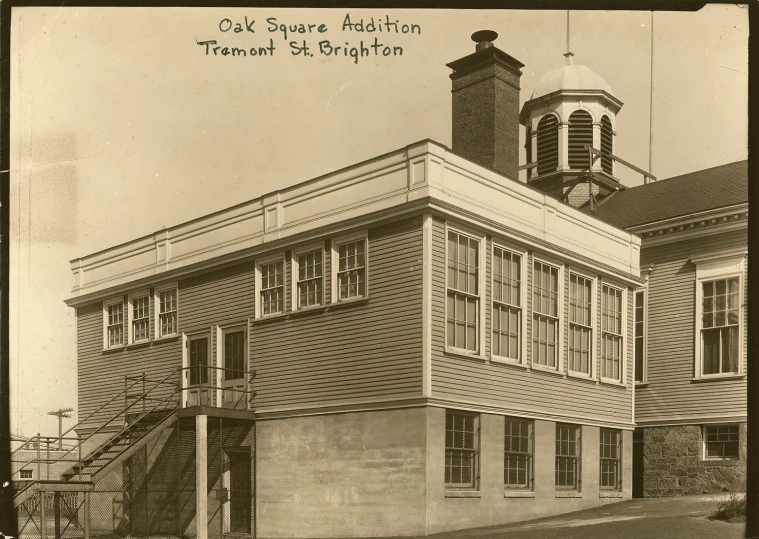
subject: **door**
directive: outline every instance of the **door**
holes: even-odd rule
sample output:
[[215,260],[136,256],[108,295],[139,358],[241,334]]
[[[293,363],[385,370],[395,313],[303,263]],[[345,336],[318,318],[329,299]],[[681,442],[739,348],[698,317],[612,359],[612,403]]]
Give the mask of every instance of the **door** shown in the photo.
[[222,338],[222,358],[223,364],[222,379],[222,407],[243,409],[247,408],[247,395],[246,391],[247,373],[246,332],[244,328],[231,328],[223,331]]
[[251,509],[252,502],[251,491],[251,456],[249,448],[242,448],[228,451],[229,479],[229,533],[250,533]]
[[200,406],[206,406],[210,404],[210,399],[211,387],[209,381],[209,372],[208,363],[209,357],[210,339],[208,335],[198,335],[188,337],[187,344],[187,362],[184,379],[185,389],[185,407]]
[[633,498],[642,498],[644,495],[643,490],[644,462],[644,454],[643,433],[643,429],[636,429],[633,433],[633,440],[632,471],[633,475],[632,480],[632,494]]

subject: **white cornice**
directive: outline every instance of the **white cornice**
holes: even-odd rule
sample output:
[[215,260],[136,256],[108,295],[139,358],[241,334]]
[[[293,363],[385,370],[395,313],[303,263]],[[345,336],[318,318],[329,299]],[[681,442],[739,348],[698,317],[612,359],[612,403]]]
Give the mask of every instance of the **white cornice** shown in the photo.
[[312,238],[316,232],[323,234],[414,210],[423,210],[437,203],[480,218],[483,224],[490,222],[541,245],[573,253],[581,258],[607,266],[617,273],[637,277],[640,240],[637,236],[607,224],[519,182],[509,179],[455,155],[441,145],[427,140],[356,165],[258,198],[238,205],[72,261],[73,287],[69,305],[74,306],[115,291],[171,279],[188,272],[254,256],[258,253]]
[[646,247],[710,235],[743,228],[747,228],[748,202],[740,204],[717,208],[676,217],[629,227],[625,229],[642,237],[642,245]]

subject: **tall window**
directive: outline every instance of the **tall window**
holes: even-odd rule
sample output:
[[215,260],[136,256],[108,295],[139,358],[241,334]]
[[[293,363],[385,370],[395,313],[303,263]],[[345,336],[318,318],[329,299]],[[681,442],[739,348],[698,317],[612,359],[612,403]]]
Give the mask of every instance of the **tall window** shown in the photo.
[[613,172],[613,163],[611,155],[613,154],[613,131],[611,122],[608,116],[604,115],[601,120],[601,165],[604,172],[611,175]]
[[454,231],[448,231],[447,262],[447,346],[473,352],[478,352],[479,304],[480,299],[479,280],[479,262],[480,240]]
[[159,313],[158,318],[159,336],[165,336],[177,333],[177,288],[169,288],[158,292],[158,307]]
[[601,377],[621,382],[622,335],[622,290],[604,285],[602,292],[602,344]]
[[107,343],[108,347],[124,345],[124,334],[123,313],[124,315],[123,301],[107,304]]
[[592,280],[576,274],[570,274],[569,336],[569,345],[568,366],[569,370],[587,375],[591,375],[591,348],[592,326]]
[[260,315],[263,316],[280,313],[284,313],[284,262],[281,258],[270,262],[261,263],[259,267],[260,275],[260,289],[259,293],[260,303]]
[[532,355],[533,364],[556,368],[557,364],[558,310],[558,268],[535,260],[533,272],[533,321],[532,334],[533,338]]
[[704,457],[707,459],[739,459],[739,438],[740,434],[738,425],[712,425],[703,427],[704,447]]
[[362,297],[366,295],[366,238],[361,238],[356,240],[343,243],[336,244],[337,256],[337,297],[338,301],[357,297]]
[[447,487],[462,487],[477,488],[478,484],[479,460],[479,414],[470,413],[452,410],[446,410],[446,420],[445,443],[446,452],[445,463],[445,482]]
[[581,450],[581,427],[576,425],[556,424],[556,476],[555,481],[557,489],[568,490],[580,490],[580,480],[581,468],[580,464]]
[[645,316],[645,292],[641,290],[636,292],[635,297],[635,315],[634,338],[635,382],[644,382],[645,378]]
[[583,147],[586,145],[593,146],[593,125],[592,118],[589,113],[583,110],[577,110],[571,114],[569,118],[568,139],[568,164],[571,169],[588,169],[590,165],[588,150]]
[[548,114],[539,121],[537,129],[537,170],[538,174],[544,174],[557,171],[558,166],[558,156],[559,152],[558,133],[558,122],[556,117],[552,114]]
[[510,488],[532,489],[533,441],[533,421],[509,418],[505,418],[504,472],[504,486]]
[[246,370],[245,359],[245,330],[229,331],[224,333],[224,364],[225,368],[224,377],[225,380],[235,380],[242,379]]
[[600,468],[599,485],[601,489],[617,490],[621,490],[621,431],[612,429],[608,429],[600,428]]
[[737,276],[731,278],[702,282],[702,327],[701,332],[702,354],[702,367],[704,375],[728,373],[737,373],[739,369],[739,286],[740,280]]
[[149,320],[150,316],[149,307],[149,295],[131,298],[131,304],[132,314],[131,318],[132,334],[132,341],[137,342],[144,341],[149,339]]
[[521,318],[521,255],[498,247],[493,248],[493,289],[492,324],[493,332],[492,351],[493,355],[515,360],[519,360],[521,356],[520,352]]
[[322,262],[323,254],[323,249],[319,249],[297,254],[297,284],[298,308],[320,305],[323,303],[323,266]]

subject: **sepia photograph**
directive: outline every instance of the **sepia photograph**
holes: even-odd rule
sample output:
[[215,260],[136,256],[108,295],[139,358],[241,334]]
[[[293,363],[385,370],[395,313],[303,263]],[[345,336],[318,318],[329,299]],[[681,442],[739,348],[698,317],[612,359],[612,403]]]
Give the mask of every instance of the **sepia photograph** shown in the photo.
[[238,539],[423,537],[517,539],[602,538],[739,539],[746,535],[748,438],[748,5],[713,3],[692,11],[62,6],[14,6],[10,12],[9,102],[8,289],[11,475],[12,509],[0,533],[24,539]]

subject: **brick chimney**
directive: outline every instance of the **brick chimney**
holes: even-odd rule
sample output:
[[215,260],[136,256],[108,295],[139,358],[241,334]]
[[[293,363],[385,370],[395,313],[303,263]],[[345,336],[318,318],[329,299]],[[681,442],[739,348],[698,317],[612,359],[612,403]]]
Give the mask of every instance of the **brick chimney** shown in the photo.
[[454,153],[518,181],[519,153],[519,98],[521,70],[524,64],[492,45],[498,34],[493,31],[483,30],[474,33],[471,37],[477,44],[474,53],[447,64],[452,70],[452,149]]

